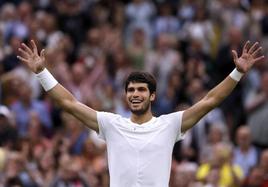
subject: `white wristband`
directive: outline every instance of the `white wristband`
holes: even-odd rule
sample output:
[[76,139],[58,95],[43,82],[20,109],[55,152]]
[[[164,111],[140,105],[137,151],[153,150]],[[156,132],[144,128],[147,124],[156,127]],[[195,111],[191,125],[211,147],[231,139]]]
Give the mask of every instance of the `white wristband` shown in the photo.
[[36,75],[36,76],[41,84],[45,90],[45,91],[49,91],[51,89],[55,86],[56,86],[58,82],[57,81],[49,71],[45,68],[44,70],[37,74]]
[[235,68],[229,75],[232,79],[238,82],[239,82],[242,77],[244,74],[240,72]]

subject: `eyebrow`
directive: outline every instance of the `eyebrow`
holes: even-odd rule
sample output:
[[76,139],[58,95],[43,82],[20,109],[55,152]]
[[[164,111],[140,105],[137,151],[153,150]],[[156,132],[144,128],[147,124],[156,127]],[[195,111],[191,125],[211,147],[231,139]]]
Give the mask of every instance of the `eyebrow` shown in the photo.
[[128,86],[127,91],[134,91],[136,89],[140,91],[148,90],[148,88],[144,86],[135,87],[133,86],[134,87],[129,87]]

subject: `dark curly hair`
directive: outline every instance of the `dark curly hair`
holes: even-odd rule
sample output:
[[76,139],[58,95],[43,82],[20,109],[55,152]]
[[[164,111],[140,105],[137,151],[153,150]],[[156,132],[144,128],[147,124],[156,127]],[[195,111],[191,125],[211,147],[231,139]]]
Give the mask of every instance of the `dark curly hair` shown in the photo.
[[146,83],[148,86],[148,90],[149,88],[150,94],[151,94],[155,92],[156,92],[156,81],[154,76],[147,72],[143,72],[137,71],[138,72],[134,72],[130,73],[130,74],[127,78],[125,82],[125,92],[127,92],[127,89],[130,82],[135,83]]

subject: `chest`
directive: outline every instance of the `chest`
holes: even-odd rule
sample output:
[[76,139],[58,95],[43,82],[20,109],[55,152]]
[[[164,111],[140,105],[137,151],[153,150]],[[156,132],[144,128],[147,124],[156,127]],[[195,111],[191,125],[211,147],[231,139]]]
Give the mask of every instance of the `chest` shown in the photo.
[[127,151],[131,150],[140,151],[142,150],[148,152],[152,152],[156,150],[172,150],[174,143],[175,143],[176,135],[172,130],[167,127],[156,127],[150,128],[133,126],[130,126],[126,127],[120,127],[116,129],[115,129],[109,134],[107,138],[108,138],[107,145],[115,149],[123,151]]

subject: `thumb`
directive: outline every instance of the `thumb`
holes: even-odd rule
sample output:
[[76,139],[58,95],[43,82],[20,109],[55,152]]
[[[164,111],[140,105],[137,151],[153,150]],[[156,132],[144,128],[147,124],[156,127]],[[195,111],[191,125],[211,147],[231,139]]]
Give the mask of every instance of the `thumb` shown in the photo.
[[45,58],[45,49],[42,49],[40,53],[40,55],[43,61]]
[[236,64],[238,57],[237,52],[234,50],[232,50],[233,60],[234,58],[234,63]]

